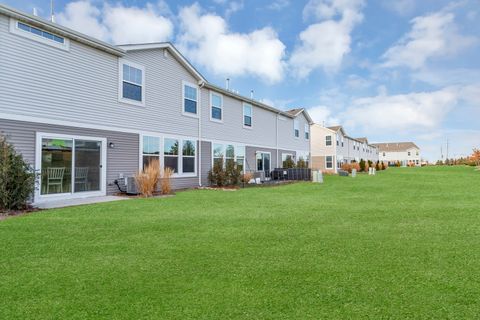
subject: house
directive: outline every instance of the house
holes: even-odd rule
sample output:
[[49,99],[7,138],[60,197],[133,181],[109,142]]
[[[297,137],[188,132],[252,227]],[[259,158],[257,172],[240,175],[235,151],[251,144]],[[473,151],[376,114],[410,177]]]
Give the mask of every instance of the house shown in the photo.
[[374,162],[378,161],[378,151],[376,147],[370,144],[366,138],[353,138],[347,135],[343,127],[338,126],[325,127],[315,123],[311,128],[311,165],[312,169],[336,173],[339,168],[345,163],[359,162],[361,159]]
[[310,160],[310,117],[304,109],[283,111],[209,83],[171,43],[135,44],[115,46],[37,17],[0,4],[0,65],[2,72],[0,79],[0,130],[41,175],[34,198],[35,202],[69,198],[114,194],[118,191],[115,180],[124,188],[125,178],[133,175],[146,164],[155,159],[159,160],[162,166],[172,168],[174,172],[172,185],[175,189],[195,187],[208,184],[208,173],[215,162],[235,161],[245,172],[268,172],[288,158]]
[[379,148],[379,157],[380,161],[386,162],[390,166],[395,166],[399,162],[401,166],[413,165],[417,166],[421,166],[421,162],[420,149],[415,143],[411,142],[390,142],[386,143],[379,143],[373,144]]

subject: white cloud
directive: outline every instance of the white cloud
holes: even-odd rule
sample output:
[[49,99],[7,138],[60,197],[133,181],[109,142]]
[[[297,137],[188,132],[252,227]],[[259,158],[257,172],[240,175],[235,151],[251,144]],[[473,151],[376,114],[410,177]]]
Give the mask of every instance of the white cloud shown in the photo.
[[116,44],[129,43],[156,42],[166,41],[172,37],[173,31],[173,23],[167,18],[162,15],[165,11],[165,3],[161,1],[155,4],[147,3],[144,8],[134,7],[126,7],[120,4],[112,6],[106,3],[101,7],[96,7],[89,1],[82,0],[68,3],[64,12],[59,13],[57,21],[61,24],[96,38]]
[[318,68],[322,68],[327,71],[335,71],[340,67],[344,56],[350,52],[351,48],[351,33],[356,25],[362,21],[363,17],[360,11],[364,4],[363,0],[310,0],[304,8],[304,19],[314,18],[322,21],[310,25],[303,31],[299,34],[300,43],[294,50],[289,62],[296,75],[301,78],[307,77],[312,71]]
[[383,2],[384,6],[388,9],[393,11],[400,15],[406,15],[412,13],[415,8],[415,4],[416,4],[415,0],[396,0],[394,1],[388,0]]
[[385,62],[381,66],[388,67],[397,67],[404,66],[413,69],[419,69],[423,67],[427,61],[432,58],[452,55],[475,43],[475,38],[468,36],[461,35],[458,31],[454,19],[454,13],[446,11],[441,11],[431,14],[417,17],[411,20],[412,28],[398,43],[388,49],[382,57]]
[[283,9],[289,6],[290,5],[290,1],[288,0],[275,0],[277,1],[272,1],[267,7],[267,9],[274,10],[278,11]]
[[282,80],[284,73],[284,64],[285,46],[279,39],[275,31],[271,28],[267,27],[255,30],[250,33],[236,33],[229,31],[226,21],[220,16],[209,13],[204,13],[197,3],[180,10],[179,17],[181,31],[178,38],[178,46],[193,62],[203,65],[215,74],[226,76],[235,76],[252,75],[272,83]]
[[395,132],[399,130],[411,131],[426,130],[430,130],[439,127],[445,117],[459,101],[460,89],[453,87],[449,87],[437,91],[391,95],[382,94],[378,96],[354,99],[347,110],[342,115],[346,125],[349,126],[368,128],[368,130],[380,130],[390,132]]
[[336,125],[340,123],[339,119],[333,116],[333,114],[331,110],[326,106],[321,105],[323,106],[317,106],[308,108],[307,110],[310,116],[314,122],[323,125],[327,126]]

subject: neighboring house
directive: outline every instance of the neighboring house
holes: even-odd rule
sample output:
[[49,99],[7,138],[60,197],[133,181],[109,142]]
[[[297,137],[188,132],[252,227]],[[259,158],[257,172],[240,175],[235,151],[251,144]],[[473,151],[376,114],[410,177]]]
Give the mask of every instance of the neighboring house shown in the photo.
[[353,138],[347,135],[342,126],[324,127],[318,124],[314,124],[311,128],[312,137],[311,142],[311,165],[312,169],[328,172],[336,172],[345,163],[358,162],[362,159],[366,161],[370,160],[374,162],[378,161],[378,151],[376,147],[368,143],[367,138]]
[[387,143],[379,143],[373,144],[379,148],[379,157],[380,161],[387,162],[389,166],[395,166],[398,161],[401,166],[413,165],[417,166],[421,166],[421,162],[420,149],[415,143],[411,142],[389,142]]
[[282,161],[289,157],[310,159],[310,117],[304,109],[282,111],[211,84],[169,43],[114,46],[40,18],[0,5],[0,88],[0,129],[23,155],[40,173],[40,182],[35,195],[35,203],[51,199],[112,194],[118,191],[113,181],[118,180],[121,184],[151,160],[156,159],[163,165],[174,169],[173,188],[186,188],[209,184],[206,177],[214,162],[234,161],[245,171],[269,171],[282,166]]

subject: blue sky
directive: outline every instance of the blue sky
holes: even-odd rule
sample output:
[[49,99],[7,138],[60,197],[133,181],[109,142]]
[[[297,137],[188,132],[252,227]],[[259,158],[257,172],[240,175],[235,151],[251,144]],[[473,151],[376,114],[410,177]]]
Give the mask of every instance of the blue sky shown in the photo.
[[[367,136],[371,142],[398,141],[413,141],[419,145],[425,158],[433,161],[440,157],[440,147],[448,137],[450,144],[450,156],[468,155],[473,147],[480,147],[480,0],[443,1],[439,0],[376,0],[312,0],[303,2],[290,0],[262,1],[222,0],[200,1],[65,1],[55,0],[55,9],[57,22],[112,43],[172,41],[210,82],[223,86],[227,77],[231,78],[231,87],[248,96],[253,88],[255,98],[282,109],[304,107],[308,109],[315,121],[329,125],[343,124],[349,135],[356,137]],[[41,16],[48,16],[50,0],[7,0],[6,4],[31,13],[35,6]]]

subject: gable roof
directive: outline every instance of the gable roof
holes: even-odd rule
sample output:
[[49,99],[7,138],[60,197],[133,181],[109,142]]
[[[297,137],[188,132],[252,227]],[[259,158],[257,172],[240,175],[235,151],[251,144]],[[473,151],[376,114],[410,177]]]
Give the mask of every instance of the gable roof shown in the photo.
[[208,82],[201,74],[178,50],[172,43],[168,42],[159,42],[157,43],[130,44],[117,45],[118,47],[126,51],[150,50],[153,49],[166,49],[177,58],[177,59],[186,69],[192,73],[197,80],[203,82]]
[[415,143],[411,142],[390,142],[386,143],[375,143],[371,145],[378,147],[379,151],[382,152],[397,152],[406,151],[413,148],[420,149]]
[[52,22],[37,16],[31,15],[15,9],[3,4],[0,4],[0,13],[10,17],[34,26],[42,29],[68,38],[84,44],[117,56],[123,56],[126,52],[120,48],[105,42],[89,36]]
[[362,137],[358,138],[354,138],[354,139],[363,143],[364,143],[368,144],[368,140],[367,137]]
[[294,117],[296,117],[300,114],[303,113],[305,117],[309,123],[309,124],[313,124],[313,121],[308,113],[305,108],[294,108],[296,109],[292,109],[285,111],[290,114]]

